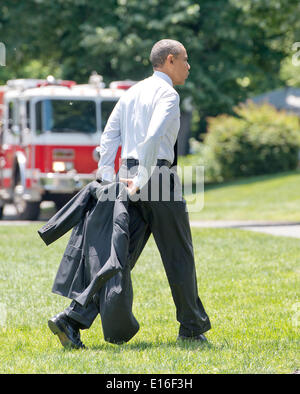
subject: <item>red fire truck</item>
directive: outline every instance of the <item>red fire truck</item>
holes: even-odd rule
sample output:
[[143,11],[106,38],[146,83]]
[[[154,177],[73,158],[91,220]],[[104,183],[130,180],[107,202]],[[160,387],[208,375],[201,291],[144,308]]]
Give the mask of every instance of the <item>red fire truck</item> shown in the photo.
[[[50,76],[46,80],[28,79],[9,80],[5,86],[0,86],[0,218],[2,217],[5,204],[15,204],[20,219],[33,220],[38,219],[41,201],[53,201],[59,209],[66,201],[84,186],[95,178],[99,156],[98,152],[101,133],[114,106],[125,90],[132,85],[134,81],[119,81],[111,83],[107,89],[103,83],[100,75],[93,73],[90,78],[88,84],[77,84],[73,81],[57,80]],[[115,163],[116,171],[119,166],[120,148]]]

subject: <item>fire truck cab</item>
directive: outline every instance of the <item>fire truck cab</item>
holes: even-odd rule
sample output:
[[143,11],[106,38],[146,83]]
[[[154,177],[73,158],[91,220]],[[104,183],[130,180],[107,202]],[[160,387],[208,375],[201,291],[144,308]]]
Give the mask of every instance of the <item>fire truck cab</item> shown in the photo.
[[[114,106],[125,90],[132,85],[134,81],[121,81],[110,84],[109,88],[105,88],[100,75],[93,73],[90,78],[88,84],[77,84],[73,81],[57,81],[51,76],[45,80],[29,79],[9,80],[5,86],[0,86],[0,218],[2,217],[4,205],[14,203],[20,219],[33,220],[38,219],[41,201],[54,201],[58,209],[84,186],[95,178],[99,156],[99,145],[101,133]],[[119,166],[120,148],[115,163],[116,171]]]

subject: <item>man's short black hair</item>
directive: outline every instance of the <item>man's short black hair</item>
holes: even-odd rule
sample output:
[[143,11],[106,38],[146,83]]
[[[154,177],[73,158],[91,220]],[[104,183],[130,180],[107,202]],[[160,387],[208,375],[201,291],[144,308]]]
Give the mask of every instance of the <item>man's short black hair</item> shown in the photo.
[[179,55],[182,50],[183,44],[182,44],[178,41],[170,39],[163,39],[157,42],[156,42],[152,48],[150,55],[150,60],[154,68],[162,66],[165,62],[168,55],[171,54],[175,56]]

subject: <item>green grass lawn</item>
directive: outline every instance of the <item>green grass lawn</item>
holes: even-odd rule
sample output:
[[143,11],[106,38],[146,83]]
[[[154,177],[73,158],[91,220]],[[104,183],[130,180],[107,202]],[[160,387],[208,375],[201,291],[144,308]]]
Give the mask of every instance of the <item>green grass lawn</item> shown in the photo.
[[82,331],[82,339],[89,350],[65,350],[47,327],[47,319],[63,309],[69,304],[68,300],[51,293],[52,282],[67,241],[67,235],[46,248],[36,232],[38,223],[27,226],[0,226],[0,373],[120,373],[139,374],[162,373],[291,373],[299,367],[299,321],[297,326],[297,306],[299,311],[299,281],[300,243],[297,239],[276,237],[235,229],[193,229],[193,236],[197,268],[199,293],[212,322],[212,329],[206,334],[210,345],[199,345],[190,343],[176,344],[178,325],[169,288],[156,247],[151,238],[132,274],[134,293],[134,313],[140,324],[140,331],[129,343],[118,346],[106,343],[103,338],[99,316],[88,331]]
[[190,216],[191,220],[247,220],[270,221],[300,221],[300,170],[273,175],[257,176],[218,185],[205,185],[204,192],[204,206],[202,210],[202,195],[194,196],[187,196],[187,199],[195,200],[197,202],[190,205],[191,211]]

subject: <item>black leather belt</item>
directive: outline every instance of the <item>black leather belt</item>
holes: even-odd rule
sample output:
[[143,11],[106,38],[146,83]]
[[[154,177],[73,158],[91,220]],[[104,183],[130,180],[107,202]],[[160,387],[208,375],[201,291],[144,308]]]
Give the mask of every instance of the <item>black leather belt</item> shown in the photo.
[[[126,164],[125,165],[130,167],[137,166],[139,165],[139,161],[136,159],[131,158],[129,159],[124,159],[122,160],[122,164]],[[169,168],[173,165],[167,160],[162,159],[158,159],[156,164],[158,167],[167,166]]]

